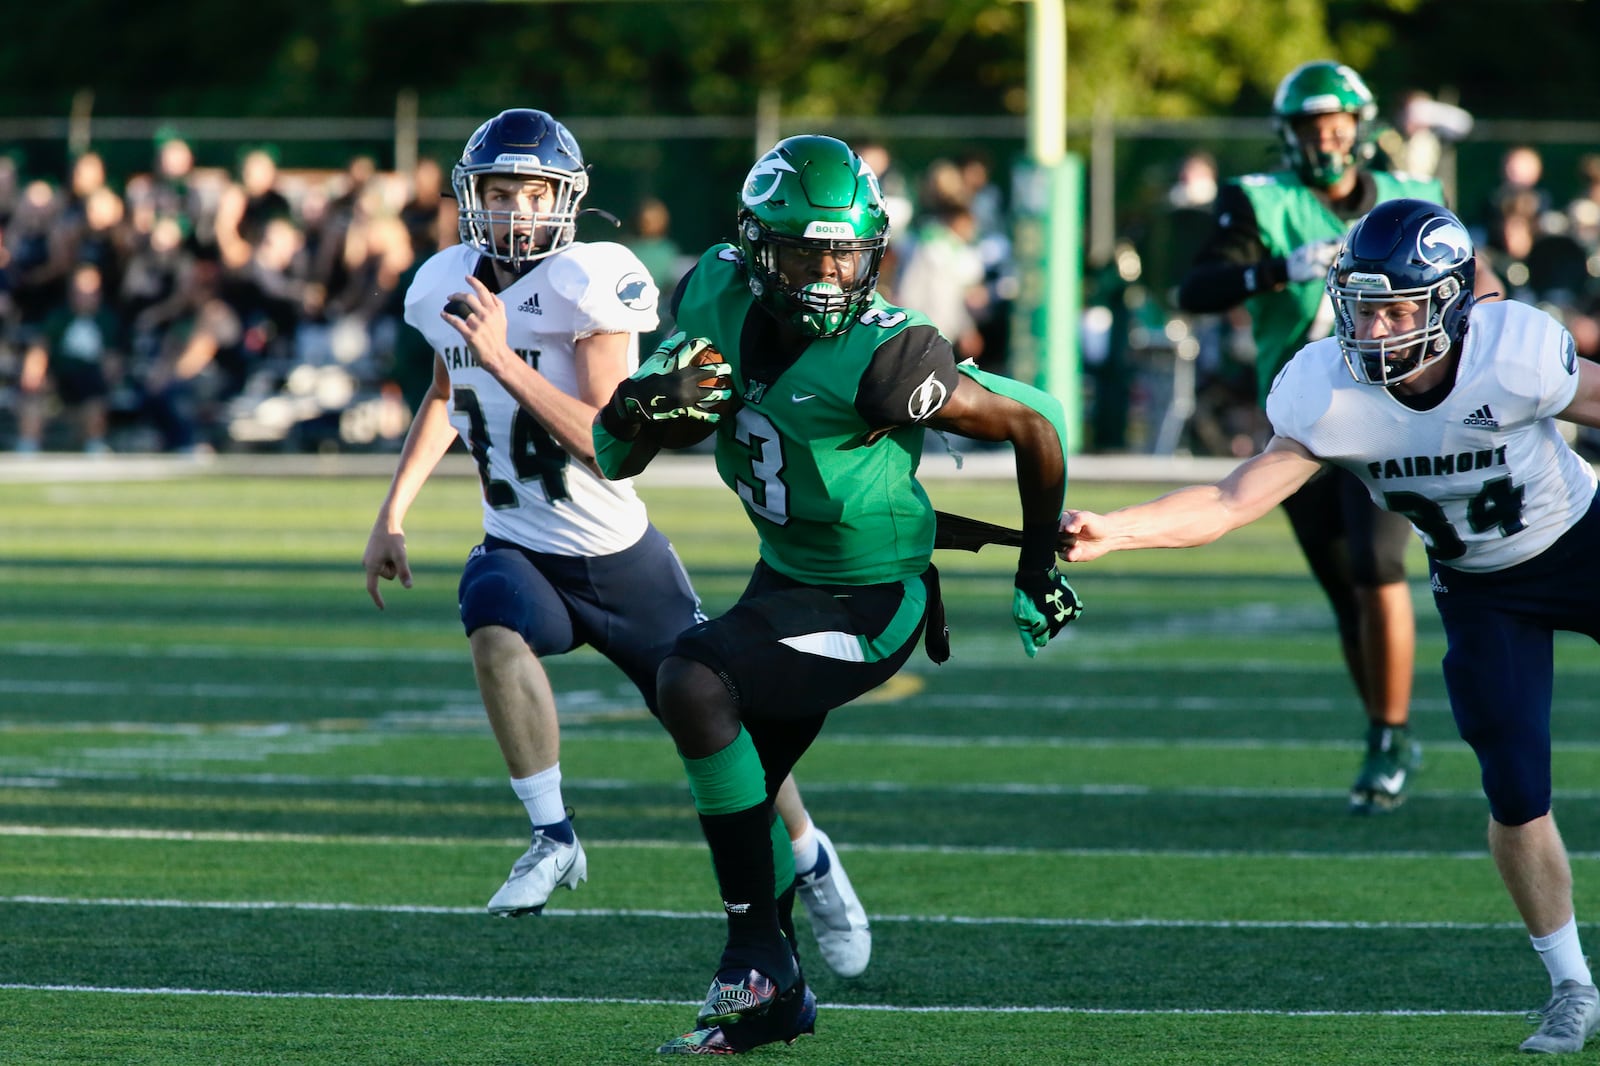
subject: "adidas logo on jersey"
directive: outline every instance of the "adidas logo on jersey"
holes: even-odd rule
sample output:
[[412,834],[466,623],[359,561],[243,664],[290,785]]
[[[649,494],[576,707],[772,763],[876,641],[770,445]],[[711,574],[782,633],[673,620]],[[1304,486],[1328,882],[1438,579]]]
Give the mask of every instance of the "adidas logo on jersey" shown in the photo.
[[539,298],[536,292],[527,298],[523,303],[519,305],[518,310],[527,313],[538,315],[542,315],[542,310],[539,304]]
[[1448,594],[1448,588],[1440,579],[1437,573],[1430,574],[1430,589],[1433,593],[1444,594]]
[[1501,425],[1491,412],[1489,405],[1485,404],[1462,420],[1465,426],[1499,429]]

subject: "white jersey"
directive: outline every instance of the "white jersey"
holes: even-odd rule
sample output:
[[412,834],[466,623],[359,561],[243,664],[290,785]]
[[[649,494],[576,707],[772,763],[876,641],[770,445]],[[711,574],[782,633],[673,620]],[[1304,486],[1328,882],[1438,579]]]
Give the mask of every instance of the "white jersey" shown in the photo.
[[1571,335],[1550,315],[1522,302],[1502,301],[1474,306],[1453,389],[1437,407],[1421,412],[1404,406],[1385,389],[1355,382],[1345,365],[1335,338],[1305,346],[1279,374],[1265,406],[1276,435],[1298,441],[1315,456],[1350,470],[1363,481],[1378,506],[1407,516],[1436,561],[1465,572],[1499,571],[1542,553],[1586,513],[1596,489],[1595,471],[1565,444],[1552,418],[1572,402],[1578,385],[1576,349]]
[[[490,373],[482,369],[458,332],[439,317],[451,294],[470,290],[466,278],[477,268],[480,256],[468,246],[456,245],[437,252],[420,267],[405,297],[405,321],[424,335],[447,367],[451,384],[450,419],[475,460],[483,487],[484,532],[539,552],[571,556],[609,555],[630,547],[643,535],[649,519],[630,481],[607,481],[575,461]],[[602,332],[632,332],[628,361],[629,373],[638,365],[638,334],[656,328],[658,292],[645,267],[630,250],[616,243],[575,243],[547,258],[499,294],[506,306],[508,345],[558,389],[577,397],[575,339]]]

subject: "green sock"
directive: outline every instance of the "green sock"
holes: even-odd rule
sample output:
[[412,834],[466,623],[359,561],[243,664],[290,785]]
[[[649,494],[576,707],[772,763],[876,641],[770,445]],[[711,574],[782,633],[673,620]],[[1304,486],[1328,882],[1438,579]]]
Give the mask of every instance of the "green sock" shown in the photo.
[[766,798],[765,774],[749,733],[741,727],[738,736],[724,749],[703,758],[692,758],[680,755],[685,768],[696,809],[699,813],[713,815],[737,813],[762,804]]
[[[724,749],[704,758],[681,757],[685,767],[697,811],[703,814],[729,814],[749,809],[765,801],[765,774],[748,732],[741,728],[738,737]],[[771,830],[771,840],[774,862],[776,894],[780,897],[793,881],[795,872],[792,847],[781,820],[774,820]]]
[[796,874],[793,851],[787,831],[780,817],[773,820],[771,836],[774,859],[775,887],[776,898],[781,898],[786,890],[793,884]]

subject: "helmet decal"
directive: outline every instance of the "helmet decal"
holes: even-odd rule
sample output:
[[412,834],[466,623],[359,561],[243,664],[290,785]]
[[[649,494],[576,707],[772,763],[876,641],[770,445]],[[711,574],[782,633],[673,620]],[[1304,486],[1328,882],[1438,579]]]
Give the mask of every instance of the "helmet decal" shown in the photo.
[[1345,287],[1355,289],[1366,289],[1374,291],[1392,291],[1392,286],[1389,278],[1386,274],[1357,271],[1352,271],[1345,280]]
[[1340,97],[1335,94],[1323,94],[1306,97],[1302,102],[1298,111],[1303,114],[1318,114],[1344,111]]
[[1420,260],[1440,270],[1447,270],[1462,264],[1473,256],[1471,240],[1464,227],[1453,219],[1440,217],[1429,220],[1419,230],[1417,240],[1417,255]]
[[883,195],[878,177],[865,160],[861,158],[857,172],[858,177],[866,181],[870,188],[872,196],[879,201],[883,201]]
[[[782,185],[782,173],[796,173],[795,168],[780,156],[775,153],[770,153],[753,167],[747,176],[741,195],[744,204],[749,207],[760,205],[773,197]],[[770,179],[762,188],[762,179]]]

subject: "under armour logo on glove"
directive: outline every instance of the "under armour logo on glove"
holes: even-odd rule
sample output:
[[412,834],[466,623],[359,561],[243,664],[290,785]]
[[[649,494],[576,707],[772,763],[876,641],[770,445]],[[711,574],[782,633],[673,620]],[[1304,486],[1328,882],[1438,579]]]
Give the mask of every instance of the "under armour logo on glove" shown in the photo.
[[1012,614],[1026,653],[1032,658],[1065,626],[1081,614],[1084,605],[1061,573],[1053,567],[1046,571],[1018,571],[1015,576]]

